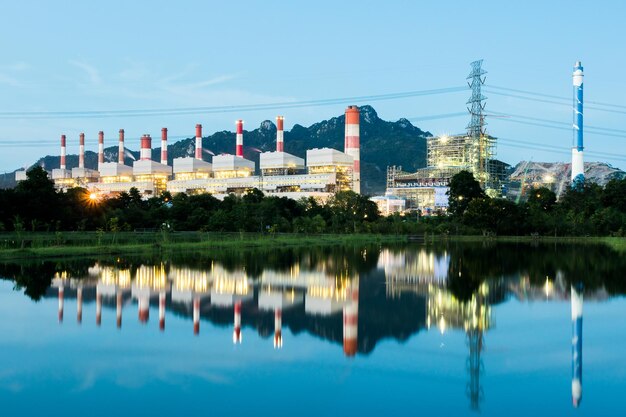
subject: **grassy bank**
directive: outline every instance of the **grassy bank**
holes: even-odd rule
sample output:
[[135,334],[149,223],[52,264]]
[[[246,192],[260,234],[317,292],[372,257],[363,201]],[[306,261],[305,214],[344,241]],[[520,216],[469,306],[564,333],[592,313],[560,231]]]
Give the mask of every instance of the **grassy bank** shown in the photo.
[[288,234],[212,233],[191,232],[187,233],[168,233],[154,232],[107,234],[89,232],[77,234],[71,233],[61,234],[55,233],[9,234],[0,235],[0,260],[6,260],[30,258],[49,258],[87,256],[91,255],[144,254],[166,253],[177,251],[193,252],[211,249],[230,249],[288,247],[326,246],[337,245],[406,242],[408,237],[400,235],[385,235],[363,234],[335,235],[326,234],[316,235]]
[[[145,254],[150,255],[178,252],[195,252],[213,249],[226,249],[231,250],[261,248],[303,247],[384,243],[400,243],[409,241],[409,237],[405,235],[351,234],[323,234],[315,235],[293,234],[216,233],[192,232],[164,233],[160,232],[131,232],[117,233],[85,232],[67,232],[65,233],[8,233],[0,234],[0,260],[6,260],[36,258],[58,258],[103,255]],[[616,237],[488,236],[453,236],[430,234],[417,236],[418,241],[433,244],[445,242],[476,243],[490,242],[513,243],[593,244],[604,244],[619,252],[626,252],[626,238]]]
[[626,252],[626,237],[604,237],[574,236],[495,236],[469,235],[456,235],[452,236],[440,235],[428,235],[425,239],[425,243],[436,243],[444,241],[467,243],[487,242],[506,243],[534,243],[567,244],[601,244],[606,245],[619,252]]

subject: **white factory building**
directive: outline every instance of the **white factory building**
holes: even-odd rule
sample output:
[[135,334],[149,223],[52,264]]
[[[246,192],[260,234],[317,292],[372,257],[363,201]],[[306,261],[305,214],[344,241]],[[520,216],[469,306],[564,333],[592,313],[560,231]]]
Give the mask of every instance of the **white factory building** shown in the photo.
[[[60,168],[52,170],[52,178],[57,188],[63,190],[75,187],[83,187],[94,193],[111,196],[136,188],[146,198],[159,195],[163,192],[193,194],[208,193],[220,198],[232,193],[241,194],[256,187],[268,195],[293,198],[312,197],[325,200],[336,192],[348,190],[360,191],[358,108],[352,105],[345,111],[350,124],[346,126],[346,152],[328,148],[306,150],[306,160],[291,154],[284,152],[283,116],[277,117],[277,151],[261,152],[258,171],[255,162],[244,158],[243,151],[243,121],[238,120],[234,154],[214,155],[211,162],[203,160],[202,137],[202,125],[196,125],[195,157],[174,158],[172,166],[167,165],[167,128],[162,129],[160,162],[151,160],[152,138],[147,133],[141,137],[140,159],[134,162],[132,167],[124,164],[124,130],[120,130],[118,162],[104,162],[104,134],[100,132],[99,137],[98,170],[92,170],[84,167],[84,134],[80,134],[79,167],[68,170],[65,163],[66,147],[66,136],[61,136],[61,157]],[[25,171],[18,171],[15,176],[17,181],[25,179]]]

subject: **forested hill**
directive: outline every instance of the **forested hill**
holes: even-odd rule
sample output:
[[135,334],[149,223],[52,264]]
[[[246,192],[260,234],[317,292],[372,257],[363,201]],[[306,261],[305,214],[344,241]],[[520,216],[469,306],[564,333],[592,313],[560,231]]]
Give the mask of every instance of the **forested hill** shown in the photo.
[[[412,171],[426,164],[426,138],[431,134],[413,126],[406,118],[393,122],[382,120],[370,105],[361,106],[360,124],[362,192],[371,195],[384,192],[386,183],[386,169],[388,165],[401,165],[405,170]],[[307,149],[329,147],[343,151],[344,143],[344,114],[306,127],[297,124],[289,131],[284,131],[285,151],[304,158]],[[256,129],[244,132],[244,156],[256,162],[258,167],[259,153],[276,149],[276,125],[271,121],[266,120]],[[222,131],[203,138],[204,160],[211,161],[211,154],[235,153],[235,132]],[[190,138],[169,144],[168,149],[169,164],[174,158],[194,155],[195,138]],[[59,155],[42,157],[36,163],[48,170],[59,167]],[[105,148],[105,161],[118,161],[117,140],[115,145]],[[85,160],[86,167],[95,169],[97,165],[97,153],[87,150]],[[132,165],[133,158],[139,158],[139,149],[126,153],[126,164]],[[67,155],[68,169],[78,165],[78,155]],[[153,160],[160,160],[160,148],[154,147],[152,154]],[[160,145],[160,135],[156,131],[153,137],[153,145]]]

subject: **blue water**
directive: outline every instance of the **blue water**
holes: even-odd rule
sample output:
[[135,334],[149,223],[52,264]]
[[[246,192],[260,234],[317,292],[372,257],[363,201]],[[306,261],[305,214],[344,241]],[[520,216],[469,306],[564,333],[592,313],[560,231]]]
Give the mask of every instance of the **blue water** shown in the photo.
[[[608,292],[600,286],[584,293],[582,401],[577,408],[572,405],[572,322],[569,284],[563,275],[548,278],[549,285],[530,284],[524,297],[519,296],[525,272],[499,277],[489,288],[499,296],[485,296],[476,306],[487,310],[487,326],[455,324],[453,314],[429,316],[428,299],[434,287],[444,290],[443,301],[457,302],[446,278],[455,262],[455,253],[419,248],[396,250],[393,262],[377,251],[377,262],[352,275],[349,290],[358,289],[358,348],[355,356],[346,355],[342,313],[349,301],[331,314],[314,314],[305,310],[305,302],[282,310],[282,348],[274,348],[274,312],[260,309],[258,299],[263,286],[259,276],[250,279],[253,296],[242,301],[242,343],[233,344],[234,305],[214,305],[208,294],[201,299],[199,334],[194,334],[192,304],[174,304],[168,292],[164,330],[159,330],[158,290],[151,295],[148,322],[138,320],[138,300],[127,294],[124,298],[122,328],[116,326],[116,299],[103,300],[101,325],[96,324],[95,287],[98,277],[85,278],[82,323],[76,322],[77,301],[68,280],[64,294],[62,323],[58,318],[58,281],[53,281],[39,300],[32,300],[10,280],[0,281],[0,415],[100,416],[252,413],[277,416],[421,414],[452,415],[624,415],[623,394],[626,381],[626,298],[618,291]],[[326,269],[308,261],[305,266],[300,257],[299,274]],[[403,283],[402,289],[391,292],[391,275]],[[233,274],[245,272],[245,266],[229,265]],[[477,367],[470,366],[472,350]],[[405,265],[407,273],[398,275]]]

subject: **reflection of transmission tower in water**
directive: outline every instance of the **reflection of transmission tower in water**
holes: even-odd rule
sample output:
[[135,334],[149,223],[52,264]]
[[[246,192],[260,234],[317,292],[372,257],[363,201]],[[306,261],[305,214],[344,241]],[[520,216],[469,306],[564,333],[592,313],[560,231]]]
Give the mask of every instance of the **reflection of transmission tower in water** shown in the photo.
[[470,122],[467,127],[468,135],[471,142],[470,162],[472,167],[473,174],[480,183],[482,187],[489,195],[493,196],[497,195],[499,191],[495,183],[496,176],[492,159],[495,154],[495,139],[486,134],[485,127],[485,115],[484,113],[486,97],[482,95],[482,87],[486,79],[484,76],[487,72],[482,69],[482,59],[471,63],[472,70],[468,77],[468,84],[473,93],[467,103],[470,116]]
[[481,357],[481,353],[484,347],[484,332],[492,328],[494,324],[491,313],[491,302],[501,296],[501,281],[490,280],[482,283],[468,301],[459,301],[448,289],[428,284],[427,317],[426,323],[428,328],[435,324],[443,334],[449,328],[461,328],[465,331],[469,348],[469,356],[467,360],[467,369],[469,373],[469,380],[466,387],[466,392],[470,400],[470,407],[475,410],[479,410],[479,405],[484,396],[482,387],[480,383],[480,376],[484,369]]
[[468,318],[469,324],[466,328],[467,340],[469,347],[469,356],[467,362],[467,366],[470,378],[466,388],[466,392],[470,399],[470,407],[474,410],[478,410],[484,394],[480,381],[480,375],[484,370],[484,366],[481,357],[484,342],[483,333],[490,325],[490,309],[485,304],[485,294],[489,288],[485,285],[483,289],[482,286],[469,303],[470,315]]
[[480,356],[483,346],[483,331],[478,329],[473,329],[467,332],[467,335],[470,352],[467,364],[470,376],[470,380],[467,385],[467,394],[470,398],[471,402],[471,408],[475,410],[479,410],[479,404],[482,400],[484,396],[484,392],[480,383],[480,373],[484,370],[484,366]]

